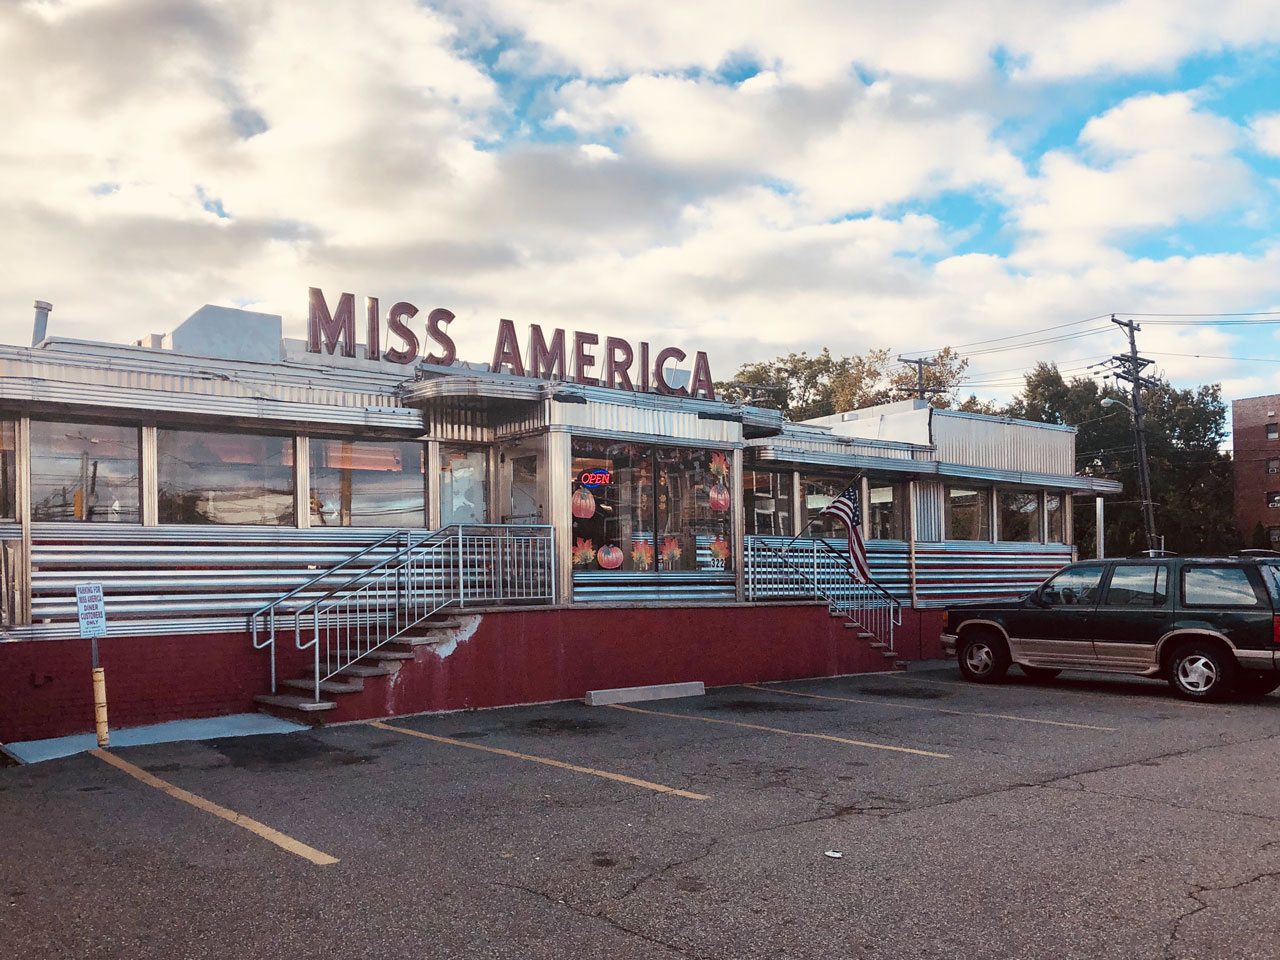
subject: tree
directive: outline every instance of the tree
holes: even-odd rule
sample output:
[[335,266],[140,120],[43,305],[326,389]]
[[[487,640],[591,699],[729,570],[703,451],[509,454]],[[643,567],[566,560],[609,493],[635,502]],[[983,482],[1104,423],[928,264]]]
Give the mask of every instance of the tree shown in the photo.
[[[914,370],[896,365],[889,349],[873,349],[864,354],[841,357],[833,356],[827,347],[818,354],[794,353],[772,360],[741,365],[734,381],[716,383],[717,394],[723,398],[781,410],[789,420],[802,421],[906,398],[916,394],[917,378]],[[932,406],[948,408],[969,362],[950,348],[945,348],[930,358],[936,365],[925,369],[925,387],[935,391],[928,396]],[[965,403],[982,404],[975,396]]]
[[[1157,533],[1165,537],[1165,548],[1180,553],[1217,552],[1237,548],[1241,543],[1232,512],[1233,484],[1230,458],[1218,448],[1226,437],[1225,408],[1219,385],[1180,390],[1161,380],[1157,387],[1144,391],[1143,399],[1147,409],[1148,450]],[[1007,415],[1033,421],[1077,426],[1077,472],[1122,481],[1124,493],[1107,498],[1106,547],[1107,555],[1130,555],[1145,549],[1132,422],[1125,406],[1101,407],[1104,397],[1130,404],[1130,394],[1114,387],[1100,387],[1094,380],[1078,377],[1065,382],[1055,364],[1042,362],[1026,375],[1024,389],[1006,408]],[[1094,511],[1082,509],[1075,514],[1076,544],[1087,545],[1094,538]]]

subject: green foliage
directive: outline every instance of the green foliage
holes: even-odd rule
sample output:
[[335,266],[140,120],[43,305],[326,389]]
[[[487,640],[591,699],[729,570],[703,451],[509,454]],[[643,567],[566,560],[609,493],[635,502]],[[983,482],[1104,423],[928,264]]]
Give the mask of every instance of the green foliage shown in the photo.
[[[801,421],[906,398],[915,394],[918,382],[915,370],[898,363],[887,349],[874,349],[862,355],[836,357],[826,347],[819,354],[795,353],[769,361],[744,364],[733,381],[716,383],[717,395],[731,401],[740,400],[759,406],[780,409],[789,420]],[[947,409],[953,402],[952,393],[961,381],[968,362],[949,347],[930,357],[937,365],[925,368],[925,387],[935,391],[930,396],[931,405]],[[965,403],[981,404],[975,396]]]
[[[1242,539],[1234,524],[1232,467],[1230,457],[1219,449],[1226,436],[1226,408],[1219,385],[1180,390],[1161,380],[1157,387],[1143,391],[1157,536],[1164,535],[1166,549],[1185,554],[1227,551],[1241,546]],[[1136,471],[1136,448],[1130,411],[1123,406],[1101,407],[1104,397],[1131,404],[1130,394],[1114,387],[1100,388],[1095,381],[1080,377],[1065,382],[1055,364],[1042,362],[1026,375],[1024,390],[1005,408],[1008,415],[1033,421],[1077,426],[1077,472],[1122,481],[1125,492],[1106,498],[1106,554],[1127,555],[1146,549]],[[1075,516],[1076,542],[1086,553],[1095,536],[1092,503],[1082,498]]]

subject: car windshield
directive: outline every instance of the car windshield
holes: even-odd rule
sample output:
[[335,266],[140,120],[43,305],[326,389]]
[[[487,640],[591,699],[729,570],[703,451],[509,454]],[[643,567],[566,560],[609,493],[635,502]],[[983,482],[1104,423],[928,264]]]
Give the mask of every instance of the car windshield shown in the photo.
[[1051,605],[1068,605],[1091,604],[1096,603],[1098,588],[1104,568],[1101,563],[1065,569],[1044,584],[1038,594],[1044,603]]

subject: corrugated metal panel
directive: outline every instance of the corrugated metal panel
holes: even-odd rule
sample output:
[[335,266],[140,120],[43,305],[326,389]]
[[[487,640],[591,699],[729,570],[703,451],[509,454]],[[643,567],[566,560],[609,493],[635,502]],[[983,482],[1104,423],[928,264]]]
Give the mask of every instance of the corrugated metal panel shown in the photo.
[[741,442],[741,423],[723,420],[699,419],[696,412],[620,403],[594,402],[589,404],[569,403],[553,403],[550,415],[552,423],[557,427],[569,429],[573,434],[623,436],[662,442],[691,441],[700,444],[731,446]]
[[633,573],[627,572],[575,571],[573,577],[573,597],[576,602],[593,602],[650,600],[659,602],[706,601],[733,601],[736,597],[735,577],[731,574],[715,574],[695,571],[654,573],[650,572]]
[[1071,560],[1071,547],[1059,544],[1031,544],[947,543],[917,545],[917,594],[919,606],[934,607],[958,600],[1020,596],[1030,591]]
[[932,436],[938,460],[948,463],[1046,475],[1071,476],[1075,474],[1075,429],[1071,428],[937,410],[932,415]]
[[916,483],[915,512],[915,535],[917,542],[937,542],[943,539],[944,507],[944,491],[943,484],[933,481],[920,481]]
[[[849,582],[848,563],[844,558],[848,556],[848,541],[842,538],[826,539],[825,543],[841,556],[837,558],[817,544],[817,538],[752,537],[780,552],[785,549],[788,562],[822,586],[843,584]],[[910,593],[908,548],[906,542],[872,540],[865,542],[873,580],[901,602],[908,602]],[[788,597],[800,599],[798,595],[778,593],[779,600]],[[757,594],[768,595],[768,586],[756,589]],[[745,576],[750,580],[752,570],[748,569]]]

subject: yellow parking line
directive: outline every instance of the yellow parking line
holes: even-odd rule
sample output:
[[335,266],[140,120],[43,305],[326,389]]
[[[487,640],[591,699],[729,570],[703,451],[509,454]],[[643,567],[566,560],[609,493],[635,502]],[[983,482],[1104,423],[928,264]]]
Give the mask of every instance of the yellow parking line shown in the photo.
[[373,720],[369,725],[384,730],[391,731],[438,742],[543,764],[563,769],[595,776],[666,794],[697,800],[710,800],[709,796],[695,793],[627,776],[572,764],[552,759],[430,734]]
[[993,713],[962,711],[911,704],[911,705],[879,700],[869,700],[838,696],[822,695],[789,690],[776,687],[769,687],[751,684],[742,684],[746,688],[785,695],[862,704],[881,705],[900,709],[933,712],[954,715],[1002,719],[1036,724],[1114,732],[1116,728]]
[[718,724],[722,724],[799,737],[819,739],[868,748],[946,759],[951,759],[951,755],[916,749],[848,739],[832,735],[795,731],[723,719],[684,714],[663,712],[618,704],[609,704],[614,708],[638,713]]
[[103,749],[92,749],[90,753],[140,781],[160,790],[168,795],[247,830],[280,847],[317,865],[331,865],[340,861],[255,820],[212,802],[163,780]]

